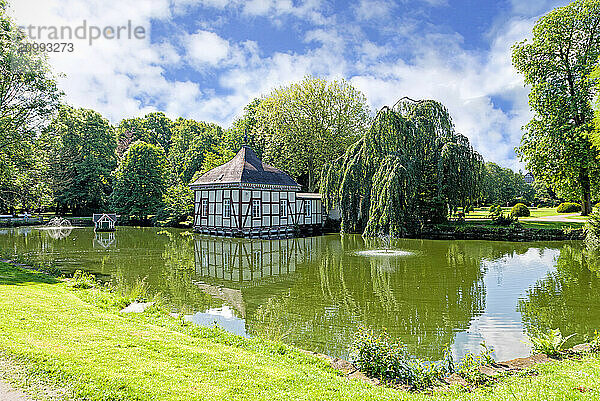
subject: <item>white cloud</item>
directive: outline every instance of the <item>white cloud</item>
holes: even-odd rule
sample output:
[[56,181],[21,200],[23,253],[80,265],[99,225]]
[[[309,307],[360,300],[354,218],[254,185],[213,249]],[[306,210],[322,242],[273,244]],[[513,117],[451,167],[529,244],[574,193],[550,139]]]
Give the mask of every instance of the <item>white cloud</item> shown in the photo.
[[[485,158],[515,168],[522,167],[514,158],[513,148],[519,143],[521,128],[530,117],[527,101],[527,90],[511,65],[510,48],[513,43],[530,35],[534,19],[510,18],[491,29],[489,35],[490,49],[486,52],[465,51],[462,37],[457,34],[414,34],[414,26],[407,28],[405,23],[389,41],[371,41],[357,24],[321,25],[338,17],[325,17],[321,0],[310,0],[299,5],[290,1],[203,0],[203,5],[219,9],[234,8],[241,13],[238,17],[252,19],[259,15],[274,19],[290,16],[308,21],[302,34],[308,49],[301,49],[264,53],[260,41],[224,39],[213,27],[188,33],[176,26],[172,34],[155,44],[148,40],[122,41],[99,40],[92,46],[76,42],[76,52],[51,54],[50,61],[56,71],[67,73],[60,81],[68,102],[74,105],[96,109],[114,122],[156,110],[163,110],[172,117],[182,116],[228,125],[250,100],[280,86],[302,79],[307,73],[329,78],[345,77],[366,94],[373,109],[392,104],[402,96],[437,99],[447,106],[459,131],[468,136]],[[84,18],[98,25],[116,25],[135,17],[135,23],[149,28],[152,19],[160,19],[167,23],[179,7],[196,7],[190,0],[150,0],[132,3],[128,2],[109,3],[99,0],[50,0],[40,3],[35,0],[20,0],[14,8],[14,15],[21,25],[77,24]],[[194,73],[194,78],[178,78],[168,72],[182,69]],[[497,98],[513,105],[513,110],[502,110],[493,103]],[[352,12],[366,5],[383,0],[363,0]],[[409,53],[412,57],[398,57],[398,49]],[[380,28],[385,31],[398,25],[388,24]]]
[[206,64],[213,66],[215,66],[228,57],[230,47],[229,42],[212,32],[204,31],[199,31],[194,34],[188,35],[184,38],[187,58],[198,67],[201,68]]
[[394,7],[394,3],[386,0],[360,0],[360,1],[354,10],[356,16],[358,20],[368,21],[374,19],[381,19],[389,17],[391,12]]

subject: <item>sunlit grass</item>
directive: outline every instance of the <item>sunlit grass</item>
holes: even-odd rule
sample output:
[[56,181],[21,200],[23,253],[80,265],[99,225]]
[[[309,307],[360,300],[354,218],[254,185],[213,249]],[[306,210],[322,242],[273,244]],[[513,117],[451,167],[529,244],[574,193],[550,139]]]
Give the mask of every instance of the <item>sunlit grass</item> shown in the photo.
[[[518,400],[590,399],[600,387],[600,360],[594,356],[536,367],[537,374],[510,377],[495,385],[467,391],[457,387],[446,393],[409,393],[344,378],[320,360],[279,342],[237,337],[218,329],[204,329],[170,317],[159,305],[142,314],[125,315],[118,313],[122,292],[108,292],[100,288],[79,289],[70,287],[63,282],[0,263],[0,357],[18,360],[24,376],[43,380],[71,390],[77,399],[98,400],[347,400]],[[31,380],[22,380],[16,383],[25,383]]]

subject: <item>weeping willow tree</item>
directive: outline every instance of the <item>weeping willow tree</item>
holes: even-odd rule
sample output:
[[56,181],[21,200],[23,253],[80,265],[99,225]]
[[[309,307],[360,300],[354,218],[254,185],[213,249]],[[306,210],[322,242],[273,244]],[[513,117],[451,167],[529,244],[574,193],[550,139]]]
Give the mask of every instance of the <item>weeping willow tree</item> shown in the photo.
[[416,101],[404,97],[392,107],[384,107],[378,113],[370,129],[340,157],[324,168],[321,189],[327,209],[338,208],[341,214],[341,226],[343,232],[362,232],[367,236],[386,235],[401,236],[419,231],[425,224],[444,222],[449,213],[467,205],[478,197],[479,182],[483,171],[483,159],[472,147],[466,137],[455,132],[453,123],[446,108],[438,102],[428,100]]

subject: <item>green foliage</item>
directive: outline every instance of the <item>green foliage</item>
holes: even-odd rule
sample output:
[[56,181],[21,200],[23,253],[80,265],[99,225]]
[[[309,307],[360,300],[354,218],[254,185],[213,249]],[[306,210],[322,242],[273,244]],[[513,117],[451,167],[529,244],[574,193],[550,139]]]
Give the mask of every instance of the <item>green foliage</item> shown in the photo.
[[368,236],[388,235],[399,236],[420,230],[423,225],[444,221],[447,217],[448,208],[464,207],[477,197],[477,186],[483,166],[482,159],[471,147],[465,137],[455,133],[451,119],[446,109],[436,101],[415,101],[404,98],[392,108],[384,107],[378,114],[371,128],[339,158],[326,166],[323,174],[321,191],[324,195],[325,206],[329,209],[339,207],[341,214],[341,227],[344,232],[363,232]]
[[73,288],[84,289],[90,289],[96,287],[97,283],[95,275],[86,272],[81,270],[76,270],[72,278],[69,282],[69,286]]
[[600,52],[600,32],[597,28],[600,15],[600,0],[576,0],[565,6],[551,11],[538,20],[533,30],[533,40],[517,43],[513,48],[513,65],[524,77],[526,85],[532,86],[528,101],[535,115],[525,128],[525,132],[518,152],[536,177],[549,184],[564,197],[573,197],[576,193],[582,198],[584,216],[591,212],[591,195],[598,191],[600,162],[598,149],[592,146],[590,133],[594,130],[592,102],[596,92],[595,86],[599,80],[589,76],[597,65]]
[[600,211],[597,211],[591,214],[584,227],[584,231],[586,235],[585,241],[588,248],[593,251],[600,250]]
[[163,197],[163,205],[155,219],[158,226],[176,226],[180,223],[185,221],[191,218],[193,211],[194,200],[193,199],[193,191],[186,185],[181,184],[168,187]]
[[171,147],[167,157],[170,170],[170,181],[174,183],[180,183],[186,185],[190,183],[195,173],[201,170],[207,154],[214,153],[214,149],[220,145],[223,141],[223,131],[218,125],[205,123],[187,119],[180,118],[175,121],[172,127]]
[[488,381],[490,378],[481,372],[480,367],[488,365],[494,364],[495,362],[492,356],[493,350],[488,348],[485,343],[480,344],[483,347],[483,351],[479,354],[467,353],[459,363],[455,372],[469,383],[476,385],[480,385]]
[[562,353],[564,345],[574,334],[564,337],[558,328],[553,330],[543,331],[535,331],[528,333],[529,339],[532,345],[534,353],[541,353],[551,357],[559,357]]
[[510,214],[511,216],[516,218],[521,217],[529,217],[531,214],[529,209],[525,204],[521,203],[518,203],[512,207]]
[[43,154],[40,150],[39,135],[58,108],[62,92],[57,89],[54,76],[47,65],[45,53],[32,51],[22,52],[22,45],[29,43],[26,36],[8,15],[6,7],[0,7],[0,100],[0,164],[0,212],[12,210],[16,207],[39,207],[44,194],[49,192],[43,177],[45,169],[42,163]]
[[149,215],[157,213],[162,204],[162,199],[166,189],[166,166],[164,150],[160,147],[140,141],[130,146],[125,155],[115,174],[116,182],[113,197],[114,208],[120,213],[145,219]]
[[264,161],[284,170],[295,178],[309,191],[318,190],[321,170],[324,165],[341,156],[351,144],[355,142],[367,129],[370,120],[369,109],[364,95],[344,80],[329,82],[323,79],[306,77],[303,81],[275,90],[260,100],[255,112],[249,115],[247,120],[242,123],[243,129],[252,128],[251,138],[263,149],[262,156]]
[[494,225],[502,226],[506,226],[510,225],[515,222],[514,218],[505,216],[502,207],[499,205],[491,206],[488,215]]
[[206,152],[202,165],[199,171],[197,176],[191,181],[193,181],[200,175],[204,174],[212,169],[228,162],[234,157],[236,153],[228,149],[218,146],[214,147]]
[[492,162],[485,163],[485,170],[481,185],[482,197],[483,201],[487,204],[511,204],[520,200],[529,203],[535,199],[536,191],[534,187],[524,181],[524,176],[520,173],[516,173],[509,168],[503,168]]
[[560,204],[557,209],[557,213],[572,213],[581,212],[582,209],[580,204],[576,203],[565,202]]
[[453,362],[451,356],[447,358],[450,362],[446,365],[442,363],[426,363],[418,359],[411,358],[407,353],[405,345],[400,342],[392,341],[386,333],[376,335],[370,330],[363,329],[356,334],[352,345],[351,358],[354,365],[362,372],[369,376],[374,377],[388,384],[408,385],[415,389],[421,389],[429,387],[447,374]]
[[479,385],[487,381],[488,377],[480,372],[480,367],[495,363],[492,355],[493,351],[482,342],[483,351],[479,354],[469,353],[457,363],[454,362],[450,348],[447,346],[444,351],[444,359],[436,363],[428,362],[413,358],[407,353],[405,345],[400,342],[391,340],[387,333],[376,335],[370,330],[361,329],[355,336],[351,350],[351,357],[354,364],[360,371],[371,377],[375,377],[385,383],[399,385],[408,385],[415,389],[425,389],[433,386],[443,378],[453,373],[457,373],[469,383]]
[[100,211],[107,206],[112,187],[112,171],[117,167],[116,142],[114,136],[114,130],[108,121],[95,111],[84,109],[75,109],[64,105],[48,128],[44,137],[48,142],[47,162],[49,167],[49,173],[50,183],[58,210],[64,212],[68,211],[78,214],[83,214]]
[[161,112],[154,112],[148,114],[142,118],[123,119],[117,128],[118,152],[121,156],[126,152],[130,145],[137,141],[141,141],[162,147],[167,154],[171,148],[173,122]]

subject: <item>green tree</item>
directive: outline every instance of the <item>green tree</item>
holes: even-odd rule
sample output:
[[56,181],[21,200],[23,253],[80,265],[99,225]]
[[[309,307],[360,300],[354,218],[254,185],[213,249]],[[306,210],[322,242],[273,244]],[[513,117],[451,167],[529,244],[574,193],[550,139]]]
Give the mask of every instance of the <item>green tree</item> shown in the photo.
[[163,205],[156,217],[156,224],[160,226],[176,226],[181,223],[191,220],[194,205],[193,192],[186,183],[169,186],[163,196]]
[[298,180],[300,184],[310,191],[318,189],[321,169],[325,164],[337,158],[368,129],[370,119],[369,110],[364,95],[344,80],[331,82],[313,77],[306,77],[303,81],[275,90],[261,100],[252,118],[256,120],[248,122],[250,126],[255,123],[252,132],[252,138],[264,147],[262,156],[264,160],[286,171]]
[[502,205],[519,202],[532,203],[535,198],[535,188],[531,185],[526,183],[522,174],[515,172],[509,168],[503,168],[492,162],[485,163],[485,170],[482,181],[481,190],[484,203],[491,205],[497,204]]
[[95,111],[86,109],[77,109],[67,106],[62,106],[57,116],[49,126],[44,137],[47,142],[47,161],[49,168],[49,176],[54,198],[58,209],[63,212],[70,211],[76,214],[88,213],[100,210],[106,206],[112,189],[112,179],[111,174],[117,165],[116,144],[114,129],[107,120]]
[[125,119],[120,122],[117,128],[118,150],[120,154],[124,154],[130,145],[139,140],[152,144],[161,146],[167,154],[171,146],[173,121],[166,117],[164,113],[160,112],[154,112],[146,115],[142,118]]
[[202,165],[206,154],[223,141],[223,132],[222,128],[215,124],[205,123],[187,119],[179,118],[174,123],[172,129],[172,143],[170,151],[168,155],[168,160],[171,172],[171,183],[178,183],[189,184],[196,172],[202,169]]
[[115,174],[116,180],[113,196],[113,203],[116,210],[120,213],[136,217],[142,220],[147,220],[148,216],[157,213],[162,204],[162,200],[166,187],[166,165],[165,152],[161,147],[141,141],[137,141],[131,145],[125,154]]
[[257,123],[257,113],[262,99],[254,98],[249,104],[244,107],[244,112],[242,116],[234,120],[231,128],[225,134],[222,146],[236,153],[244,144],[251,146],[257,154],[259,158],[262,158],[265,146],[264,142],[265,138],[260,134],[258,129],[256,129]]
[[34,182],[36,189],[41,182],[38,175],[39,169],[39,160],[36,149],[39,132],[48,124],[57,109],[62,94],[57,88],[54,77],[49,68],[43,53],[21,51],[22,46],[28,43],[27,38],[7,14],[5,1],[0,1],[0,209],[12,209],[17,206],[25,207],[32,188],[29,184]]
[[526,126],[521,145],[518,151],[536,177],[551,185],[553,189],[565,195],[579,194],[582,202],[582,215],[588,215],[592,210],[591,197],[598,184],[599,171],[598,150],[592,146],[593,117],[592,100],[595,95],[594,79],[589,79],[591,73],[597,65],[600,52],[600,0],[577,0],[564,7],[555,9],[537,21],[533,31],[533,40],[517,43],[513,48],[513,65],[524,76],[526,85],[532,86],[528,102],[536,115]]
[[476,189],[484,161],[472,148],[465,137],[454,132],[454,126],[446,108],[439,103],[431,100],[419,101],[403,98],[393,108],[385,107],[379,111],[371,128],[339,158],[325,167],[322,183],[325,205],[329,209],[340,208],[342,230],[346,232],[362,232],[369,237],[383,234],[397,236],[418,232],[423,225],[440,222],[446,219],[450,209],[473,202],[478,194]]

